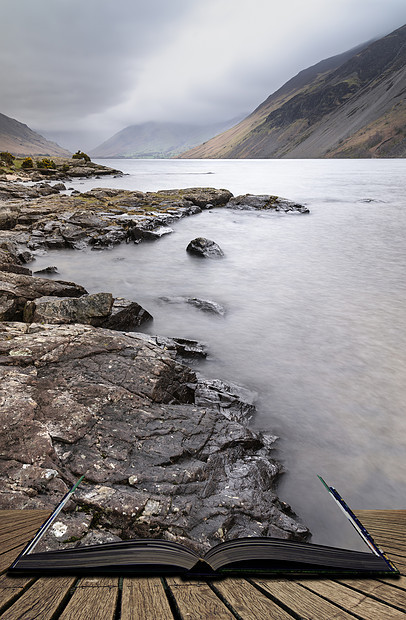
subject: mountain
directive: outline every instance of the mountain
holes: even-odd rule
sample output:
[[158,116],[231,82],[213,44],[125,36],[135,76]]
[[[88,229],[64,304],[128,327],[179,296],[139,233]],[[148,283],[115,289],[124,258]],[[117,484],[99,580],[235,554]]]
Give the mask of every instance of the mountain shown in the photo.
[[239,119],[234,119],[227,122],[205,125],[197,125],[177,123],[157,122],[150,122],[129,126],[114,135],[98,147],[90,151],[90,155],[95,158],[171,158],[207,140],[233,126]]
[[32,130],[26,125],[5,115],[0,113],[0,151],[7,151],[16,156],[33,155],[46,155],[66,157],[71,156],[70,152],[64,149],[54,142],[50,142],[38,133]]
[[323,61],[301,72],[269,97],[248,117],[231,129],[201,145],[182,154],[182,158],[289,158],[358,157],[406,157],[406,25],[385,37]]

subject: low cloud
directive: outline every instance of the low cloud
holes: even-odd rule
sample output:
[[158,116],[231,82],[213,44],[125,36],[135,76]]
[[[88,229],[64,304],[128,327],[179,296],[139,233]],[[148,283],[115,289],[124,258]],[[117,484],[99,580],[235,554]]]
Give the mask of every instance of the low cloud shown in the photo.
[[365,41],[382,36],[406,22],[405,0],[342,0],[335,2],[320,0],[287,0],[283,3],[264,0],[151,0],[147,3],[140,0],[40,0],[3,0],[0,28],[0,111],[38,129],[49,132],[87,132],[104,139],[127,125],[150,120],[201,122],[221,121],[249,112],[298,71],[327,57],[344,51]]

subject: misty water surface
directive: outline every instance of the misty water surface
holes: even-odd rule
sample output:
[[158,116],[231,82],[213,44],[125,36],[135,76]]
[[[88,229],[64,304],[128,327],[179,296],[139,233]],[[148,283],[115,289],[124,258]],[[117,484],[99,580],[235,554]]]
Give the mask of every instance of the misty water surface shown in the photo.
[[[276,193],[308,204],[311,215],[283,215],[215,209],[183,220],[174,225],[175,232],[156,242],[116,246],[113,250],[81,252],[61,251],[37,258],[34,269],[55,263],[59,269],[58,279],[75,280],[92,292],[105,291],[139,301],[155,318],[148,330],[153,333],[194,338],[206,342],[211,356],[199,368],[204,375],[240,383],[258,392],[257,413],[252,426],[279,436],[277,455],[288,469],[280,483],[280,494],[313,527],[317,527],[318,516],[311,495],[305,491],[318,472],[334,485],[354,508],[404,508],[406,497],[406,428],[405,401],[406,381],[405,182],[406,160],[305,161],[273,160],[224,161],[102,160],[129,173],[123,178],[79,181],[69,185],[84,191],[93,186],[112,186],[143,191],[194,186],[226,187],[234,193]],[[184,251],[190,239],[201,235],[217,241],[226,254],[222,260],[198,260]],[[217,301],[227,309],[226,317],[211,316],[189,305],[163,303],[161,296],[196,296]]]

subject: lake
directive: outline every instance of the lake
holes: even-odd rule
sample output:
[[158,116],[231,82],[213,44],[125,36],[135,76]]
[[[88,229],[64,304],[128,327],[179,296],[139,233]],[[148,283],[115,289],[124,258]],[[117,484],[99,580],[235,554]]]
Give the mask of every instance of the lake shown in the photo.
[[[111,250],[82,252],[61,251],[38,257],[33,270],[55,264],[59,270],[58,278],[77,281],[91,292],[105,291],[139,301],[155,318],[148,332],[198,339],[208,344],[209,358],[198,367],[204,375],[238,383],[258,392],[257,413],[252,426],[280,437],[275,454],[288,471],[281,479],[279,494],[312,526],[318,521],[313,499],[306,490],[317,473],[335,486],[353,508],[405,508],[406,493],[406,426],[405,403],[406,381],[406,160],[99,160],[103,164],[123,170],[127,175],[121,178],[81,180],[67,184],[81,191],[105,186],[146,191],[199,186],[226,188],[236,194],[277,194],[308,205],[309,216],[215,209],[177,222],[172,233],[158,241],[119,246]],[[198,260],[184,251],[191,238],[203,235],[217,242],[226,253],[222,260]],[[227,308],[225,317],[210,315],[187,304],[168,304],[159,299],[163,296],[196,296],[215,301]]]

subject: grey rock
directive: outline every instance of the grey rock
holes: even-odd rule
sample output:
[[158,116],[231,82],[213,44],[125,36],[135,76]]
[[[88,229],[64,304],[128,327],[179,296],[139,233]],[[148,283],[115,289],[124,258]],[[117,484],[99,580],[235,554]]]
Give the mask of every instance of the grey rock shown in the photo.
[[[89,538],[114,536],[125,538],[141,536],[158,537],[181,541],[200,551],[231,537],[258,534],[304,539],[309,531],[296,520],[289,508],[276,497],[276,482],[282,468],[272,456],[272,440],[221,414],[217,404],[199,405],[195,403],[196,375],[145,335],[117,332],[85,325],[50,325],[2,323],[0,329],[0,424],[7,426],[7,433],[0,436],[0,508],[49,508],[54,506],[70,484],[85,472],[86,484],[79,488],[70,509],[70,514],[81,515],[82,510],[95,516],[88,528]],[[79,539],[85,529],[78,522],[75,526]]]
[[257,394],[247,389],[232,383],[226,383],[218,379],[207,379],[199,378],[195,391],[195,403],[200,406],[206,406],[210,405],[217,408],[223,415],[230,419],[246,424],[255,413],[255,402]]
[[199,237],[192,240],[187,246],[186,251],[190,253],[201,257],[212,258],[218,258],[224,256],[224,253],[218,245],[214,241],[201,237]]
[[193,297],[186,299],[186,303],[194,306],[203,311],[221,316],[224,316],[226,312],[224,307],[220,304],[211,300],[202,299],[200,298]]
[[124,331],[132,330],[144,323],[153,320],[152,315],[140,305],[136,302],[119,297],[114,299],[114,300],[110,315],[103,321],[102,326],[106,328]]
[[142,233],[142,237],[147,240],[149,239],[152,240],[158,239],[164,236],[173,232],[173,229],[167,226],[160,226],[153,230],[143,230]]
[[58,270],[56,266],[49,266],[42,269],[35,271],[34,274],[49,274],[58,273]]
[[242,210],[269,210],[277,212],[294,213],[309,213],[309,209],[305,206],[294,202],[287,199],[272,195],[257,195],[247,194],[231,198],[227,205],[227,208]]
[[61,297],[79,297],[87,293],[86,289],[73,283],[59,280],[52,280],[30,276],[25,274],[2,271],[0,269],[0,307],[3,307],[3,314],[0,314],[2,320],[22,321],[23,316],[23,312],[27,302],[44,296]]
[[224,316],[226,312],[225,308],[217,302],[210,300],[203,299],[195,297],[190,297],[176,296],[172,297],[164,296],[159,297],[160,300],[170,304],[185,303],[192,305],[203,311],[219,315]]
[[55,297],[49,296],[41,297],[27,303],[24,309],[23,318],[26,322],[61,324],[80,323],[94,325],[101,325],[110,315],[113,303],[113,298],[111,293],[105,293],[101,292],[76,298],[64,297]]
[[207,357],[207,347],[206,345],[195,340],[180,338],[170,338],[159,336],[155,336],[154,339],[157,344],[168,351],[173,351],[182,358],[196,358],[203,359]]

